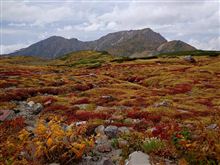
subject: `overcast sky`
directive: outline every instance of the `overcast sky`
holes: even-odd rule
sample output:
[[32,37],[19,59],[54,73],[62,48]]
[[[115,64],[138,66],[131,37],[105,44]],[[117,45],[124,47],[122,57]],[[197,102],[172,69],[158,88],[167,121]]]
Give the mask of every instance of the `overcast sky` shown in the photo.
[[24,1],[18,0],[14,1],[6,0],[1,0],[1,54],[10,52],[25,47],[38,41],[54,35],[61,36],[68,38],[77,38],[80,40],[85,41],[97,39],[103,35],[112,32],[123,30],[140,29],[148,27],[157,32],[163,35],[166,39],[171,40],[177,39],[182,40],[200,49],[220,50],[220,0],[141,0],[137,1],[119,0],[90,0],[86,1],[74,0],[29,0]]

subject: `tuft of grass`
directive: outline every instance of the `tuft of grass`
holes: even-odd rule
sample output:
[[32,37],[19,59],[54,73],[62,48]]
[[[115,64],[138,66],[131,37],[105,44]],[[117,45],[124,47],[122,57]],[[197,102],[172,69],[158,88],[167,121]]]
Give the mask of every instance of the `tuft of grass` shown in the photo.
[[165,147],[165,143],[159,139],[155,138],[149,138],[151,139],[147,139],[143,142],[143,146],[142,146],[144,151],[147,153],[148,153],[152,152],[157,151]]

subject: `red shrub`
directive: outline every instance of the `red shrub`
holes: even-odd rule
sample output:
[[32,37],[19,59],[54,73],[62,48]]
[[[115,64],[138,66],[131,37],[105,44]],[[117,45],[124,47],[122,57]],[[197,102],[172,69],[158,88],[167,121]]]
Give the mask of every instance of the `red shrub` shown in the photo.
[[147,118],[149,114],[148,112],[143,112],[136,110],[132,110],[127,112],[127,117],[134,119],[140,119]]
[[73,88],[76,90],[83,91],[85,91],[93,88],[93,85],[91,84],[76,84],[76,86],[75,84]]
[[190,84],[178,84],[173,87],[168,88],[168,94],[176,94],[185,93],[191,91],[192,87],[192,85]]
[[22,127],[23,129],[25,125],[24,121],[25,121],[23,117],[18,117],[12,120],[8,120],[3,122],[4,123],[0,125],[0,129],[1,131],[4,130],[9,130],[18,131],[22,129]]
[[209,107],[213,106],[211,99],[200,99],[195,102],[201,104],[205,105]]
[[149,127],[149,126],[153,124],[149,121],[143,120],[141,122],[134,125],[133,128],[138,131],[146,131]]
[[97,119],[101,119],[105,120],[109,118],[110,118],[111,114],[96,112],[81,111],[77,111],[79,112],[76,112],[75,117],[76,119],[81,120]]
[[89,103],[89,99],[87,98],[83,98],[76,100],[71,103],[72,104],[88,104]]
[[44,112],[48,112],[61,111],[66,111],[70,110],[70,107],[64,106],[66,105],[54,104],[56,105],[51,105],[45,108],[44,107]]
[[160,124],[154,127],[152,131],[152,135],[155,137],[158,137],[162,139],[168,139],[172,138],[172,135],[176,132],[181,130],[181,129],[178,125],[177,123],[173,123],[165,124],[161,123],[163,124]]

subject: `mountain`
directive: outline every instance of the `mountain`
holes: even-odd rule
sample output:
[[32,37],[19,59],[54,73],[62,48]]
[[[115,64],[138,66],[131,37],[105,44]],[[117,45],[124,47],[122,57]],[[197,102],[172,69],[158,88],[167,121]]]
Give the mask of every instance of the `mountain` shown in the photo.
[[85,43],[74,38],[72,39],[68,39],[61,37],[57,36],[53,36],[51,37],[36,43],[28,47],[17,51],[11,54],[14,55],[23,55],[28,56],[28,55],[41,57],[46,58],[55,58],[61,55],[63,55],[70,52],[82,50],[85,48]]
[[15,55],[36,56],[44,58],[55,58],[71,52],[74,52],[82,50],[89,50],[106,51],[112,55],[121,56],[145,56],[149,55],[158,51],[165,51],[165,49],[169,49],[169,51],[176,50],[181,50],[187,49],[191,46],[181,41],[180,45],[178,41],[173,41],[169,42],[162,36],[158,33],[155,32],[149,28],[144,28],[146,29],[137,30],[121,31],[108,34],[94,41],[90,41],[84,42],[79,40],[75,38],[69,39],[57,36],[53,36],[47,39],[38,42],[26,48],[17,51],[10,54],[11,55]]
[[171,41],[164,43],[157,48],[157,53],[168,53],[172,52],[187,51],[191,51],[196,50],[196,48],[182,41],[178,40],[174,40],[172,41]]

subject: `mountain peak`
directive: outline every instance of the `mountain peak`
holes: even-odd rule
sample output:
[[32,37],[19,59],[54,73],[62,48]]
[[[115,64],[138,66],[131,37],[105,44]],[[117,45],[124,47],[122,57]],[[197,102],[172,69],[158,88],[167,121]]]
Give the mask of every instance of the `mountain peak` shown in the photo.
[[57,36],[52,36],[44,40],[38,42],[28,47],[10,54],[15,55],[27,55],[38,56],[44,58],[54,58],[72,52],[83,50],[91,50],[106,51],[112,55],[123,56],[129,56],[141,54],[146,56],[151,53],[156,51],[163,52],[167,50],[171,51],[176,50],[182,50],[195,49],[195,48],[181,41],[177,40],[168,42],[163,36],[149,28],[143,28],[145,29],[134,30],[120,31],[108,34],[94,41],[88,41],[86,42],[80,41],[76,38],[67,39],[63,37]]

